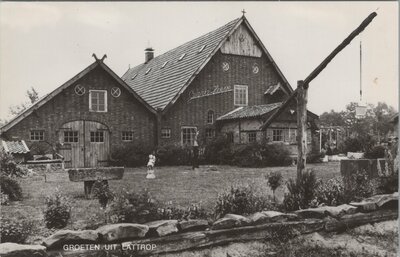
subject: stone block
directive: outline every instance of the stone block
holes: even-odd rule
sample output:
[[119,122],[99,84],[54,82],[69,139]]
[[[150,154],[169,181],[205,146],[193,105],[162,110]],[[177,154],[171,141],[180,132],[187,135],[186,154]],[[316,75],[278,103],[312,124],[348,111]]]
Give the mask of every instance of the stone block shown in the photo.
[[95,231],[99,234],[100,241],[106,243],[125,240],[130,239],[139,238],[143,238],[149,230],[149,228],[147,225],[128,223],[121,223],[117,224],[113,224],[102,226]]

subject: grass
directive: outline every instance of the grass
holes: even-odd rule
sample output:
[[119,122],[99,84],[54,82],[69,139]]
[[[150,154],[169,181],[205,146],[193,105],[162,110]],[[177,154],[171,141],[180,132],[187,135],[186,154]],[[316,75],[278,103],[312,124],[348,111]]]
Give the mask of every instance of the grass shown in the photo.
[[[264,192],[272,196],[272,192],[269,188],[265,176],[274,171],[281,171],[284,181],[296,177],[296,167],[246,168],[227,166],[203,166],[194,171],[187,166],[180,167],[155,167],[156,179],[150,180],[145,179],[146,175],[146,168],[126,168],[123,180],[109,182],[111,191],[117,192],[124,188],[138,192],[143,189],[147,189],[152,197],[163,203],[171,201],[175,205],[184,207],[197,202],[208,211],[212,211],[216,197],[222,191],[229,188],[232,184],[247,183],[253,183]],[[66,171],[56,171],[46,175],[46,183],[42,175],[20,179],[24,197],[22,201],[13,203],[8,206],[2,206],[1,217],[12,217],[21,212],[27,214],[36,224],[37,234],[44,235],[50,232],[44,228],[43,216],[44,200],[46,195],[52,194],[58,186],[59,190],[73,199],[73,205],[71,221],[67,228],[78,229],[83,229],[90,221],[96,215],[101,217],[102,211],[97,200],[88,200],[84,198],[83,182],[70,182]],[[315,170],[317,177],[326,180],[339,175],[339,163],[307,164],[307,168]],[[284,186],[276,190],[277,199],[281,201],[284,195]]]

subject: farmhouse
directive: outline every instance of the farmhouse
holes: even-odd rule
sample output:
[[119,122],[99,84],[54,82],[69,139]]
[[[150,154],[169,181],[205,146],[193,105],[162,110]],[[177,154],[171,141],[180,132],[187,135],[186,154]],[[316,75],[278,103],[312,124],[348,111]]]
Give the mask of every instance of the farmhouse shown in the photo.
[[[207,142],[221,132],[227,135],[233,143],[249,143],[266,139],[272,142],[291,144],[295,143],[296,135],[296,102],[287,103],[284,107],[282,104],[293,91],[288,82],[244,16],[242,16],[217,29],[154,58],[154,50],[150,48],[145,49],[145,62],[137,67],[130,68],[121,78],[150,105],[157,111],[157,140],[159,144],[167,144],[174,143],[184,145],[192,145],[197,130],[203,142]],[[309,139],[311,139],[311,131],[316,128],[314,121],[319,117],[309,112]],[[278,111],[280,115],[272,115]],[[266,121],[268,126],[262,126]]]
[[108,165],[112,151],[134,140],[139,141],[145,144],[154,145],[155,117],[153,109],[129,87],[108,67],[104,64],[103,59],[96,58],[95,62],[49,94],[41,98],[34,104],[1,128],[1,137],[9,141],[24,140],[31,151],[37,154],[52,153],[56,152],[64,157],[66,167],[83,167],[104,166]]
[[[89,167],[109,165],[112,153],[122,147],[134,144],[152,147],[165,144],[193,145],[196,131],[200,131],[200,144],[207,143],[219,134],[226,135],[232,143],[244,144],[263,141],[271,143],[281,143],[292,149],[292,154],[296,156],[296,100],[286,101],[293,90],[244,15],[211,32],[158,56],[154,56],[154,50],[150,48],[145,49],[145,62],[126,71],[120,79],[104,62],[104,56],[101,60],[95,56],[95,62],[49,94],[45,96],[1,128],[1,137],[7,141],[24,140],[28,148],[37,154],[43,154],[47,151],[59,154],[64,157],[66,167]],[[312,134],[316,128],[315,121],[319,117],[308,111],[308,143],[312,143]]]

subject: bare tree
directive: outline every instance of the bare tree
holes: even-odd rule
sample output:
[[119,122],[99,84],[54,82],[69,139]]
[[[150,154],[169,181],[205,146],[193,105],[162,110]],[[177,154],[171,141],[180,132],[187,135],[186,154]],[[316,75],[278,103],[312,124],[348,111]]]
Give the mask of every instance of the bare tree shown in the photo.
[[36,102],[39,98],[39,94],[35,88],[33,87],[32,86],[30,90],[29,88],[26,92],[26,95],[29,99],[29,101],[27,101],[18,105],[11,106],[9,109],[10,113],[14,116],[19,114],[29,107],[31,105]]

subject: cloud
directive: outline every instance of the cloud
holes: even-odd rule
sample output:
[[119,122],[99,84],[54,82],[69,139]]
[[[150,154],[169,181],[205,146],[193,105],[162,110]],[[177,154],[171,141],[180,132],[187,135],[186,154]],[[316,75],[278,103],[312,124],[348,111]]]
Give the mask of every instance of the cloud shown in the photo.
[[1,3],[0,8],[0,21],[2,26],[4,26],[25,31],[28,31],[34,28],[51,25],[52,26],[61,19],[62,15],[61,11],[56,7],[49,4],[25,3]]

